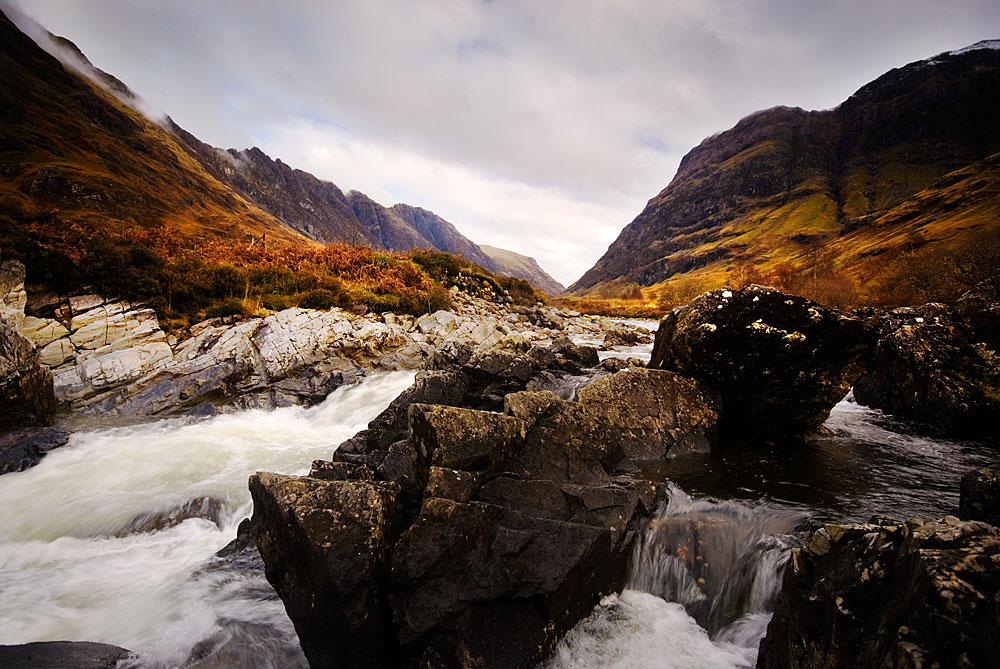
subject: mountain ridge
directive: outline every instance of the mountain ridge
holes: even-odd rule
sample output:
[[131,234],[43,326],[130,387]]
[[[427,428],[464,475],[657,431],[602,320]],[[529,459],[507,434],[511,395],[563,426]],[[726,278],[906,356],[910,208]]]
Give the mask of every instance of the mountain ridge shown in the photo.
[[[990,158],[1000,150],[1000,131],[992,119],[1000,99],[1000,50],[971,47],[896,68],[868,83],[833,110],[815,111],[779,106],[750,114],[728,130],[710,136],[684,156],[673,179],[621,233],[597,263],[568,289],[577,296],[620,295],[627,290],[641,290],[644,299],[663,298],[686,282],[692,290],[719,287],[749,273],[762,278],[823,264],[823,272],[837,275],[863,292],[884,279],[886,261],[906,255],[917,238],[945,253],[967,245],[970,236],[996,227],[984,217],[982,197],[988,197],[991,212],[1000,212],[1000,198],[963,170],[978,164],[983,180],[994,181],[996,166]],[[965,181],[971,197],[958,197],[957,184]],[[947,199],[951,211],[932,209]]]
[[[336,185],[270,157],[258,148],[224,150],[205,143],[169,119],[151,114],[147,104],[121,81],[93,65],[71,40],[50,34],[35,23],[27,33],[4,15],[0,31],[3,38],[4,88],[0,149],[4,166],[0,188],[0,213],[21,225],[27,224],[72,254],[86,236],[105,229],[182,244],[182,239],[259,238],[296,245],[336,242],[367,245],[380,250],[405,252],[415,247],[456,253],[499,274],[518,276],[519,268],[510,269],[485,255],[453,225],[432,212],[407,205],[388,208],[357,192],[345,193]],[[428,239],[400,213],[419,220],[433,239]]]

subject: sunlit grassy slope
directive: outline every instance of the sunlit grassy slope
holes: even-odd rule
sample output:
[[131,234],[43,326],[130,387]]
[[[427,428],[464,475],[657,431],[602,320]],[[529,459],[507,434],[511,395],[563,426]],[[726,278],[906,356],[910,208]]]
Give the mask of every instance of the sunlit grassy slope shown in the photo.
[[768,283],[836,305],[895,304],[953,298],[963,287],[958,267],[964,258],[1000,241],[1000,126],[994,119],[1000,100],[1000,51],[985,49],[954,56],[944,55],[892,71],[865,87],[836,109],[822,113],[780,107],[752,115],[730,130],[706,140],[685,157],[675,178],[621,234],[602,259],[570,289],[575,296],[564,301],[567,305],[614,312],[655,313],[707,289],[757,282]]

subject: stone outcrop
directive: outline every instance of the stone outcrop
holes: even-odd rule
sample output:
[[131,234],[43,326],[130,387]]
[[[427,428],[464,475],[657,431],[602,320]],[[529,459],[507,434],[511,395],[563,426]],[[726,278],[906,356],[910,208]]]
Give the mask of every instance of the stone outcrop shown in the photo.
[[19,645],[0,645],[0,665],[8,669],[58,669],[62,668],[85,669],[115,669],[120,663],[135,659],[132,653],[126,649],[108,644],[89,642],[53,641],[31,643]]
[[860,375],[869,340],[865,324],[858,319],[799,297],[785,294],[773,288],[755,285],[737,291],[711,290],[664,317],[657,332],[650,367],[671,370],[702,381],[721,393],[724,410],[722,429],[736,436],[760,435],[767,436],[803,434],[818,427],[825,421],[831,408],[846,394],[855,379]]
[[793,551],[767,635],[761,643],[758,668],[905,667],[995,667],[1000,663],[1000,640],[995,631],[1000,628],[1000,530],[986,523],[963,521],[950,516],[940,520],[883,521],[851,526],[828,525],[814,532],[806,547]]
[[5,260],[0,263],[0,314],[13,321],[16,327],[20,327],[27,299],[24,283],[25,277],[25,266],[16,260]]
[[[596,380],[581,391],[578,403],[563,400],[549,392],[520,391],[506,394],[503,413],[443,405],[482,401],[483,396],[458,387],[463,370],[425,375],[362,433],[342,446],[329,462],[315,462],[308,478],[259,473],[250,480],[255,508],[251,526],[270,580],[284,601],[313,667],[334,666],[347,655],[353,666],[533,666],[550,652],[561,635],[588,614],[602,595],[621,588],[638,529],[663,495],[663,486],[625,475],[640,463],[661,462],[669,451],[708,448],[714,439],[720,406],[719,398],[702,384],[667,371],[632,368]],[[504,365],[487,366],[497,378],[522,361],[515,354]]]
[[960,487],[960,499],[959,516],[965,520],[978,520],[1000,527],[1000,474],[994,469],[984,467],[969,472],[962,477]]
[[0,433],[24,426],[39,426],[49,424],[55,412],[56,402],[53,386],[53,375],[49,369],[41,365],[38,353],[28,340],[18,333],[15,322],[0,313]]
[[387,482],[325,480],[313,477],[293,477],[258,472],[249,482],[255,508],[250,529],[267,566],[267,576],[283,599],[298,634],[303,649],[312,667],[342,666],[345,659],[353,666],[381,667],[393,663],[396,648],[391,636],[385,589],[390,563],[390,548],[396,532],[396,485]]
[[14,430],[0,436],[0,474],[22,471],[36,465],[49,451],[67,444],[69,437],[69,433],[63,430],[49,427],[40,428],[33,427]]
[[867,373],[855,382],[854,395],[859,403],[877,408],[901,418],[917,421],[940,433],[959,436],[1000,435],[1000,360],[996,348],[995,312],[998,305],[967,298],[954,313],[943,305],[931,303],[915,308],[906,307],[875,316],[873,322],[880,335]]
[[[20,315],[21,331],[39,350],[39,361],[53,370],[55,392],[63,407],[78,411],[141,416],[189,412],[210,413],[213,405],[231,405],[243,408],[266,408],[319,402],[336,388],[373,369],[443,368],[467,362],[475,352],[488,351],[515,333],[529,346],[531,342],[546,343],[566,334],[597,336],[609,325],[603,320],[578,315],[565,322],[556,310],[542,306],[526,310],[537,322],[559,322],[559,334],[544,325],[533,325],[529,317],[500,305],[454,290],[455,312],[441,311],[416,318],[391,314],[362,316],[339,310],[288,309],[263,318],[212,319],[191,327],[188,338],[179,343],[161,330],[153,310],[88,294],[55,299],[54,319]],[[585,364],[597,366],[597,353],[587,348]],[[565,354],[571,357],[575,349],[569,344]]]

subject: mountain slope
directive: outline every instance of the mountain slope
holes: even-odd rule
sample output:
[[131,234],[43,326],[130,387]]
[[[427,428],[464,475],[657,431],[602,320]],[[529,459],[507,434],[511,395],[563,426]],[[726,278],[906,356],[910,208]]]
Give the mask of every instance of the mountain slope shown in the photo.
[[1000,51],[994,48],[968,48],[892,70],[861,89],[833,111],[812,112],[784,107],[759,112],[740,121],[734,128],[707,139],[685,156],[675,177],[622,232],[598,263],[569,289],[578,295],[611,295],[629,285],[655,286],[642,292],[646,298],[663,295],[685,282],[699,289],[736,282],[741,274],[767,278],[806,270],[837,277],[861,289],[873,287],[897,259],[922,247],[922,253],[949,252],[972,243],[971,239],[997,226],[1000,203],[996,154],[1000,149],[1000,125],[994,120],[1000,99]]
[[164,238],[229,238],[267,234],[279,241],[306,245],[309,241],[218,181],[186,153],[168,133],[103,88],[66,70],[60,61],[43,51],[5,17],[0,16],[0,199],[0,215],[23,231],[24,226],[72,254],[84,238],[141,227]]
[[218,149],[203,142],[167,118],[153,121],[144,104],[123,82],[93,66],[71,41],[46,33],[39,25],[30,26],[33,37],[60,57],[50,55],[0,13],[0,233],[0,240],[24,254],[54,251],[79,260],[90,240],[124,235],[151,246],[166,257],[193,251],[207,242],[231,243],[266,237],[268,242],[309,248],[317,243],[338,242],[404,252],[417,247],[456,253],[491,270],[503,270],[451,224],[429,211],[403,205],[388,209],[360,193],[345,194],[334,184],[270,158],[256,147],[242,151]]
[[523,278],[549,295],[554,296],[564,292],[566,288],[547,273],[539,266],[534,258],[526,256],[507,250],[486,245],[480,245],[480,249],[496,263],[501,266],[500,273]]

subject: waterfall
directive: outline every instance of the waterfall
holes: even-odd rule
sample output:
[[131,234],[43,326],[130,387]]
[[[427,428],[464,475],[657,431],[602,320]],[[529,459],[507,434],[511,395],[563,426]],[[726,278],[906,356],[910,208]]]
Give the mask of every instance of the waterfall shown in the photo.
[[669,502],[653,516],[635,547],[625,591],[605,598],[592,615],[567,634],[548,667],[671,667],[752,667],[778,592],[785,563],[797,541],[789,533],[806,518],[801,512],[767,506],[692,498],[674,483],[668,483]]

